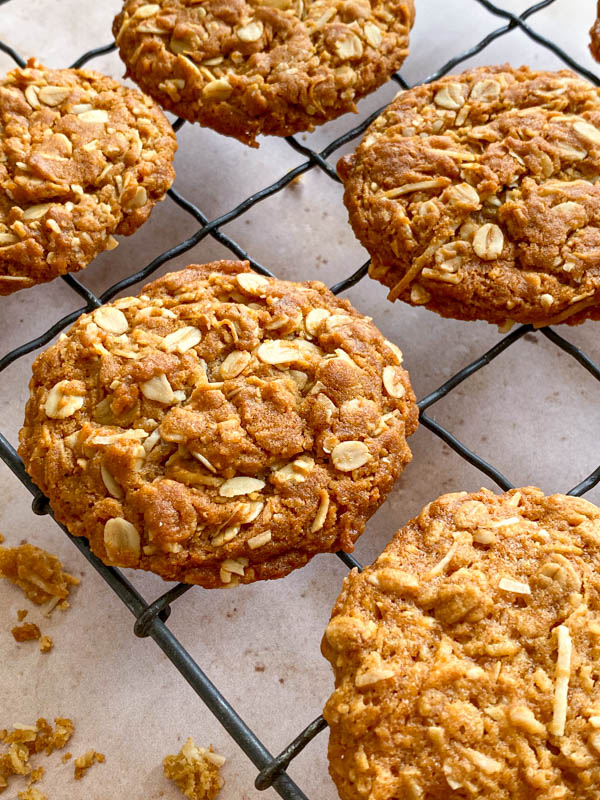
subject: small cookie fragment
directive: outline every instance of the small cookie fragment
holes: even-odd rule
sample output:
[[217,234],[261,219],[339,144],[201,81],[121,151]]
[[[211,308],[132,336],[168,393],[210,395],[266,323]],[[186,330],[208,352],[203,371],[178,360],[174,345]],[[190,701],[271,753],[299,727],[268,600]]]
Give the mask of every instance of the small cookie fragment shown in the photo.
[[[62,749],[71,737],[74,729],[72,721],[67,718],[55,718],[55,729],[44,718],[40,718],[35,725],[15,724],[12,731],[0,730],[0,740],[7,748],[6,753],[0,753],[0,793],[8,787],[8,780],[13,776],[28,776],[30,784],[40,780],[44,772],[44,768],[40,765],[33,770],[29,762],[30,756],[45,751],[48,756],[56,749]],[[37,791],[30,788],[26,791]]]
[[219,771],[225,762],[225,758],[213,751],[212,746],[208,749],[195,746],[193,738],[189,737],[177,755],[167,755],[163,761],[163,768],[165,777],[174,782],[185,796],[191,800],[213,800],[218,794],[224,783]]
[[18,792],[18,796],[19,800],[47,800],[47,796],[38,789],[34,787],[29,787],[22,791]]
[[369,0],[359,3],[338,3],[327,0],[245,0],[229,5],[172,0],[147,3],[143,0],[125,0],[122,12],[114,19],[113,32],[129,76],[167,109],[188,120],[195,121],[256,147],[257,134],[287,136],[356,110],[355,102],[384,83],[408,56],[408,36],[414,20],[414,0]]
[[477,68],[402,92],[370,126],[355,153],[341,158],[337,169],[345,185],[344,199],[355,234],[371,255],[370,275],[389,288],[388,298],[426,307],[449,318],[486,321],[503,326],[508,320],[541,326],[559,323],[577,324],[588,318],[600,319],[600,276],[598,256],[600,241],[600,90],[571,71],[541,72],[506,65]]
[[86,753],[79,757],[75,758],[73,763],[74,767],[74,779],[78,780],[82,779],[89,768],[95,763],[104,763],[106,759],[104,754],[96,752],[94,749],[89,749]]
[[28,781],[29,785],[30,785],[39,781],[43,778],[45,770],[43,766],[39,766],[33,770],[28,777]]
[[163,199],[174,178],[172,161],[177,146],[175,136],[163,113],[150,98],[105,76],[86,69],[50,70],[31,59],[25,68],[14,69],[0,80],[0,147],[2,170],[0,174],[0,296],[83,268],[98,254],[118,245],[112,234],[131,235],[148,218],[155,203]]
[[39,640],[41,637],[41,633],[39,627],[34,623],[25,623],[14,627],[10,630],[16,642],[22,642],[34,640]]
[[[53,648],[53,641],[50,636],[42,634],[38,625],[34,623],[24,623],[12,628],[11,632],[15,641],[20,642],[39,640],[40,642],[39,648],[42,653],[47,653]],[[17,617],[20,623],[27,615],[29,611],[22,609],[17,611]]]
[[283,576],[304,565],[319,552],[349,551],[412,457],[406,439],[416,430],[418,411],[399,347],[386,340],[370,320],[318,282],[296,283],[256,275],[245,262],[222,261],[169,274],[146,286],[139,297],[122,298],[83,317],[59,341],[36,360],[19,452],[36,484],[47,494],[56,517],[74,534],[88,537],[93,551],[108,564],[152,570],[164,578],[218,588]]
[[39,605],[48,603],[59,604],[68,597],[72,587],[80,584],[79,579],[63,570],[63,565],[56,556],[42,549],[30,544],[25,544],[12,548],[0,547],[0,578],[6,578],[21,589],[29,600]]
[[334,670],[336,687],[323,712],[330,727],[329,768],[343,800],[390,798],[524,800],[596,800],[600,778],[600,687],[595,679],[600,667],[600,598],[597,578],[600,567],[600,509],[584,499],[559,495],[546,496],[538,489],[529,487],[497,495],[485,489],[471,495],[463,492],[440,496],[400,530],[371,567],[347,576],[323,638],[322,651]]
[[15,775],[27,775],[31,770],[28,763],[30,754],[26,746],[21,744],[11,743],[6,753],[0,753],[0,791],[3,791],[8,785],[8,779]]
[[13,731],[4,730],[0,731],[0,741],[6,744],[25,745],[30,754],[39,753],[45,751],[48,756],[55,751],[63,748],[74,733],[74,724],[70,718],[54,718],[55,727],[53,729],[51,724],[44,718],[40,718],[35,725],[14,725]]

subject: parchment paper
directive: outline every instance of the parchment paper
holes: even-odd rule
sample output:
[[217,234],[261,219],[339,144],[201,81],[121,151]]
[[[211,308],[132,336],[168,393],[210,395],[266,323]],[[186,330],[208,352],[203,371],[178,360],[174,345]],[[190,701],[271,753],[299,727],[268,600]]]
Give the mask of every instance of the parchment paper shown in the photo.
[[[18,608],[30,607],[16,588],[0,582],[0,727],[63,715],[73,717],[77,731],[68,748],[76,757],[92,747],[106,754],[106,764],[94,766],[83,780],[74,784],[72,763],[62,766],[59,754],[38,759],[48,770],[41,787],[51,800],[152,800],[182,796],[162,775],[162,756],[176,752],[188,735],[226,755],[224,800],[250,800],[262,795],[253,788],[255,769],[152,642],[133,637],[133,617],[50,519],[32,515],[29,493],[3,464],[0,468],[0,527],[9,545],[28,540],[55,552],[82,581],[73,598],[72,609],[39,623],[56,644],[49,656],[40,654],[36,643],[15,644],[10,633]],[[319,654],[320,639],[346,571],[335,556],[322,556],[282,581],[225,591],[192,590],[175,603],[169,625],[228,699],[273,752],[278,752],[319,713],[333,685],[329,666]],[[515,484],[536,484],[548,492],[568,490],[600,462],[600,387],[576,362],[550,345],[542,335],[529,335],[490,366],[467,381],[431,412],[438,420],[500,468]],[[281,278],[318,278],[331,285],[367,260],[346,221],[340,186],[315,170],[223,229]],[[284,142],[268,138],[257,151],[205,129],[185,124],[179,136],[176,188],[211,217],[227,210],[302,161]],[[384,288],[367,279],[346,295],[364,312],[373,316],[387,337],[401,345],[418,397],[423,395],[500,339],[493,325],[446,321],[427,311],[386,302]],[[120,0],[14,0],[0,8],[0,37],[24,56],[34,56],[51,67],[66,66],[87,49],[111,41],[110,25]],[[357,558],[370,563],[399,526],[440,493],[494,485],[423,428],[410,441],[415,459],[356,547]],[[452,55],[475,44],[486,33],[503,24],[473,0],[416,0],[417,18],[403,75],[412,83],[425,78]],[[117,250],[101,256],[78,277],[97,292],[195,231],[194,221],[167,199],[133,238],[122,238]],[[44,331],[57,318],[82,304],[61,280],[0,299],[0,353]],[[594,68],[586,47],[595,7],[593,0],[560,0],[530,20],[535,29],[553,38],[583,64]],[[11,366],[0,378],[0,428],[15,444],[27,396],[32,355]],[[327,733],[321,733],[289,770],[311,800],[335,800],[337,793],[327,774]],[[527,63],[536,68],[559,68],[556,57],[517,31],[497,41],[467,64]],[[230,255],[210,238],[157,273]],[[561,332],[599,361],[600,325],[591,323]],[[349,115],[303,138],[313,146],[327,142],[359,120]],[[166,588],[159,578],[129,574],[143,596],[153,599]],[[395,95],[395,85],[388,85],[360,104],[360,119]],[[115,53],[92,62],[91,67],[120,78],[124,67]],[[497,0],[503,8],[520,13],[528,4],[522,0]],[[12,800],[25,784],[17,781],[3,797]],[[11,61],[0,53],[0,70],[9,69]],[[31,611],[28,620],[40,622],[39,611]],[[600,503],[599,489],[587,496]],[[272,789],[261,796],[275,799]]]

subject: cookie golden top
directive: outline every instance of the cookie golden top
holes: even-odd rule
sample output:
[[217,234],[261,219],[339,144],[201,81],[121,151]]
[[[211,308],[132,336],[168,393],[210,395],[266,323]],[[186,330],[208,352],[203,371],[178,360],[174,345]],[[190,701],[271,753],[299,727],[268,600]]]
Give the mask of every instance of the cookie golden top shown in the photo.
[[345,201],[355,233],[372,255],[371,275],[390,287],[389,298],[426,306],[445,316],[502,323],[511,320],[539,324],[574,323],[600,315],[600,116],[599,90],[570,72],[536,72],[506,67],[482,67],[401,93],[371,126],[355,154],[343,158],[337,167],[345,184]]
[[147,219],[155,202],[161,200],[174,179],[172,160],[177,146],[173,130],[153,100],[100,74],[86,70],[47,70],[31,60],[26,68],[10,71],[0,82],[0,296],[86,266],[99,252],[117,245],[111,234],[131,234]]
[[259,133],[284,136],[308,129],[355,108],[354,101],[381,85],[402,63],[408,52],[408,34],[414,18],[413,0],[206,0],[163,0],[154,4],[139,0],[126,0],[122,13],[116,17],[113,30],[129,75],[166,108],[189,120],[197,121],[251,145]]
[[336,688],[324,712],[331,727],[330,768],[343,800],[385,800],[394,796],[437,800],[452,797],[498,800],[593,800],[600,780],[600,692],[596,681],[600,667],[600,509],[585,500],[561,495],[545,496],[538,489],[526,488],[498,496],[489,491],[443,495],[400,530],[375,563],[361,574],[354,571],[347,578],[323,640],[323,651],[335,671]]
[[256,275],[242,262],[215,262],[168,275],[147,286],[141,296],[121,299],[81,317],[72,329],[35,361],[20,451],[30,474],[50,499],[55,514],[74,534],[89,536],[93,550],[108,563],[150,569],[169,579],[179,579],[212,587],[283,575],[321,551],[349,550],[411,456],[404,438],[416,428],[417,409],[399,349],[386,341],[371,322],[319,283],[290,283]]

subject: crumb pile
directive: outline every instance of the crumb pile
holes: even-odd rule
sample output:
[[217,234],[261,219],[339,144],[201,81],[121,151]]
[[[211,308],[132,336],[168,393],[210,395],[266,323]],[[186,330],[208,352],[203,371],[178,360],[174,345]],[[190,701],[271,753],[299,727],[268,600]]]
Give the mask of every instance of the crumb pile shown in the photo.
[[[63,611],[71,607],[67,599],[72,588],[80,583],[79,579],[63,570],[63,565],[57,557],[42,549],[29,544],[24,544],[14,548],[0,547],[0,578],[7,579],[20,588],[27,598],[38,605],[46,605],[45,616],[49,616],[57,605]],[[41,653],[49,653],[53,646],[52,637],[43,634],[36,623],[23,621],[28,614],[27,609],[20,609],[17,613],[19,624],[10,629],[15,641],[22,642],[39,640]]]
[[[40,780],[45,769],[41,766],[34,769],[29,762],[31,757],[44,752],[50,756],[54,751],[63,749],[74,733],[74,726],[71,718],[54,718],[55,728],[46,719],[40,718],[35,725],[15,724],[10,732],[6,729],[0,730],[0,740],[6,748],[5,752],[0,753],[0,793],[8,787],[8,780],[13,776],[28,776],[30,784]],[[26,792],[21,800],[36,799],[35,790],[28,788],[29,798]]]
[[0,578],[7,579],[17,586],[23,591],[27,598],[38,605],[51,604],[52,608],[57,605],[64,611],[68,606],[67,599],[72,587],[80,584],[79,579],[63,570],[63,565],[57,557],[42,549],[30,544],[24,544],[14,548],[0,547]]
[[224,757],[213,752],[212,747],[208,749],[195,746],[193,739],[189,737],[177,755],[167,755],[163,761],[163,765],[165,777],[175,782],[183,794],[190,800],[212,800],[216,797],[223,785],[219,772],[225,761]]
[[93,749],[89,749],[86,753],[81,756],[74,759],[74,779],[78,780],[82,779],[87,771],[95,763],[104,763],[106,759],[104,754],[98,752]]

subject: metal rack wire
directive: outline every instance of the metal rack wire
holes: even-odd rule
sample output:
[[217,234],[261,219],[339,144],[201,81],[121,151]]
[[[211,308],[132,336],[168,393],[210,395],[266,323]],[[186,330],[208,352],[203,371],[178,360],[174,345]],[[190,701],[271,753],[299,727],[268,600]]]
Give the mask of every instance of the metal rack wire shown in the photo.
[[[135,616],[134,633],[139,637],[151,637],[259,770],[255,783],[257,790],[273,787],[284,800],[307,800],[306,795],[285,772],[289,763],[327,725],[321,716],[312,722],[277,756],[272,755],[203,672],[166,624],[174,601],[193,587],[180,583],[152,602],[147,602],[119,570],[104,565],[91,553],[87,540],[70,536],[66,528],[60,526],[73,543]],[[209,235],[240,258],[248,260],[258,273],[272,274],[220,228],[241,216],[255,205],[282,190],[296,178],[309,170],[318,169],[332,180],[338,181],[334,165],[327,159],[339,148],[360,136],[375,117],[381,113],[379,109],[358,125],[337,138],[318,152],[301,144],[294,136],[285,139],[291,148],[304,156],[305,160],[278,180],[247,198],[230,210],[210,220],[193,204],[173,189],[168,192],[171,201],[194,219],[199,226],[193,235],[157,256],[145,267],[112,285],[97,297],[71,274],[61,279],[83,299],[85,305],[58,320],[41,335],[15,348],[0,359],[0,373],[20,358],[44,346],[82,314],[92,310],[115,297],[118,293],[146,279],[164,264],[191,249]],[[600,368],[586,354],[551,328],[534,329],[524,324],[501,339],[497,344],[419,401],[420,423],[504,490],[513,487],[508,478],[460,441],[429,414],[428,410],[473,374],[488,365],[508,348],[514,346],[528,333],[543,336],[574,359],[600,382]],[[541,0],[518,16],[497,6],[489,0],[472,0],[504,22],[470,49],[452,58],[424,81],[430,82],[446,74],[466,60],[482,51],[495,40],[518,28],[535,43],[551,51],[567,65],[595,84],[600,85],[599,78],[579,64],[558,46],[537,32],[527,22],[531,16],[554,4],[558,0]],[[33,495],[32,508],[37,515],[52,514],[48,501],[31,481],[14,447],[0,431],[0,457]],[[366,276],[368,268],[368,262],[331,288],[336,295],[349,289]],[[599,466],[567,493],[580,496],[600,482]],[[114,50],[116,46],[112,43],[87,52],[74,62],[73,67],[80,67],[95,58]],[[0,49],[21,67],[26,63],[8,44],[0,41]],[[348,568],[363,568],[352,555],[340,552],[336,554]],[[391,79],[405,89],[409,86],[397,72]],[[173,125],[177,132],[185,122],[180,119]],[[0,7],[9,1],[0,0]]]

